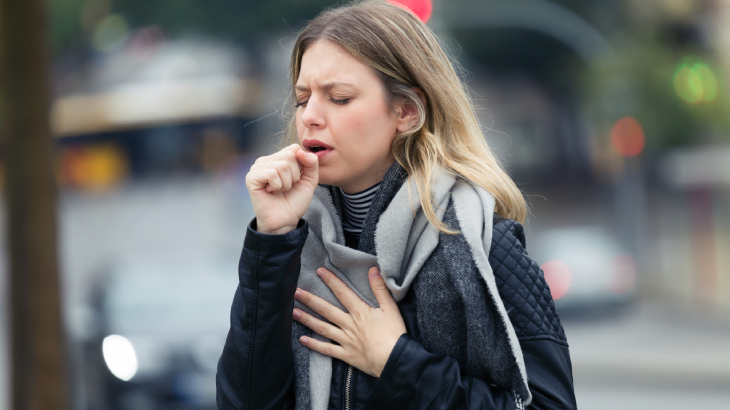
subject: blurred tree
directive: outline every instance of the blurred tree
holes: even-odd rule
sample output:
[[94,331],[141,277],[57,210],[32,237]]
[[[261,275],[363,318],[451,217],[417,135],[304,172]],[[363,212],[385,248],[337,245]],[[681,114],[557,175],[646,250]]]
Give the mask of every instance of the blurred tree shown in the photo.
[[254,41],[264,36],[290,28],[294,30],[304,22],[312,18],[324,8],[340,2],[329,0],[288,0],[268,1],[246,0],[160,0],[153,2],[134,0],[114,0],[114,10],[126,16],[133,26],[158,24],[173,34],[191,30],[244,42]]
[[253,44],[271,34],[289,30],[295,30],[326,7],[341,3],[333,0],[285,0],[267,1],[245,0],[159,0],[152,2],[140,0],[47,0],[51,11],[52,41],[54,52],[58,55],[88,44],[88,39],[95,27],[105,15],[112,12],[122,15],[129,23],[131,27],[154,25],[161,27],[172,36],[188,32],[197,32],[205,35],[223,38],[240,43]]
[[[711,143],[730,134],[730,108],[726,97],[727,85],[713,62],[716,58],[705,47],[700,36],[680,34],[673,21],[658,22],[649,28],[639,22],[626,21],[624,32],[613,42],[616,52],[597,69],[583,72],[581,87],[587,110],[595,122],[602,125],[599,133],[604,138],[608,138],[610,127],[618,120],[627,115],[633,115],[643,125],[647,138],[647,154],[660,153],[666,148]],[[681,96],[682,84],[678,84],[678,74],[683,66],[692,71],[696,67],[710,73],[712,84],[705,84],[706,89],[712,88],[712,96],[705,94],[706,99],[702,101],[702,77],[694,73],[694,84],[696,96],[696,101]],[[691,88],[692,84],[683,85]]]
[[0,110],[7,209],[6,219],[10,261],[9,267],[10,277],[9,296],[11,317],[11,354],[12,408],[17,410],[66,409],[67,405],[64,364],[65,350],[63,340],[56,240],[56,212],[55,189],[52,170],[52,148],[49,126],[48,38],[46,28],[46,3],[42,0],[0,0],[0,91],[3,97]]
[[72,48],[78,47],[84,43],[84,31],[81,17],[84,4],[89,0],[47,0],[50,22],[51,45],[55,53],[65,52]]

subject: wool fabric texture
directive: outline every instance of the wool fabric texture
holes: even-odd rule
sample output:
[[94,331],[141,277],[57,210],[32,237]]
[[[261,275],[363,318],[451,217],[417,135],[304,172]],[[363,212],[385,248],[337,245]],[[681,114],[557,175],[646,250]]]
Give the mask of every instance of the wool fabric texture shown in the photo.
[[[321,267],[330,270],[348,286],[359,298],[373,307],[379,306],[370,288],[367,271],[377,265],[396,302],[402,300],[413,284],[416,297],[421,342],[431,352],[449,354],[458,359],[466,375],[482,378],[499,387],[511,391],[518,409],[525,407],[531,400],[521,348],[501,299],[488,259],[495,199],[488,191],[443,170],[437,172],[433,192],[437,216],[451,227],[461,231],[456,235],[445,234],[429,223],[420,205],[419,194],[414,181],[405,184],[407,173],[397,162],[387,172],[366,216],[358,249],[347,248],[341,221],[342,200],[334,188],[322,185],[316,189],[311,205],[304,217],[309,224],[309,234],[302,253],[299,287],[318,296],[346,312],[344,307],[315,272]],[[307,349],[298,340],[303,335],[325,341],[330,341],[294,321],[292,335],[292,347],[294,355],[296,410],[327,410],[332,372],[332,358]],[[327,320],[296,300],[295,306],[321,319]]]

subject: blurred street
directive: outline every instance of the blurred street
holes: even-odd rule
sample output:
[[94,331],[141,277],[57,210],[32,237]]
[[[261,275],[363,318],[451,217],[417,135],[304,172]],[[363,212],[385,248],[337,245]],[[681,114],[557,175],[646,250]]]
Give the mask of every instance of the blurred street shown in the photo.
[[576,391],[579,408],[593,410],[616,409],[684,409],[697,407],[724,408],[730,399],[730,323],[725,317],[697,312],[690,314],[670,306],[645,303],[627,309],[614,317],[575,317],[564,315],[563,322],[570,345]]

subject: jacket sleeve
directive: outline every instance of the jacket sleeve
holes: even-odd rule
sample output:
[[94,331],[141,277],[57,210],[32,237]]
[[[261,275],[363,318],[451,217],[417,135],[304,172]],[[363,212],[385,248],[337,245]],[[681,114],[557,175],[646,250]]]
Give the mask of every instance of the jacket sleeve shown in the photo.
[[[524,238],[521,225],[511,220],[495,221],[490,262],[498,284],[500,295],[508,312],[522,349],[529,385],[533,398],[527,409],[542,410],[569,410],[576,409],[570,360],[567,342],[546,283],[538,265],[527,256],[524,247]],[[408,335],[402,335],[391,353],[383,371],[369,398],[377,408],[390,409],[515,409],[515,403],[511,392],[499,389],[480,379],[463,375],[458,360],[451,356],[430,353],[418,340]]]
[[255,218],[247,230],[239,266],[239,285],[234,296],[230,318],[231,325],[219,363],[216,379],[218,409],[224,410],[243,409],[273,409],[278,410],[293,408],[294,401],[293,388],[293,357],[291,347],[292,305],[300,270],[300,257],[308,232],[308,225],[302,219],[296,229],[286,234],[272,235],[255,232]]

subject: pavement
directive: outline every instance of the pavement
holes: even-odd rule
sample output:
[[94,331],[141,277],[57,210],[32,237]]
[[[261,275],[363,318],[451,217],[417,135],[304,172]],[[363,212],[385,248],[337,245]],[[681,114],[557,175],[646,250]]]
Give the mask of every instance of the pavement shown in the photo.
[[629,308],[618,316],[592,320],[588,318],[563,320],[570,347],[576,380],[598,380],[605,381],[666,383],[702,387],[724,387],[730,390],[730,314],[714,311],[703,312],[695,309],[645,302]]
[[730,398],[730,317],[729,313],[655,303],[644,302],[631,307],[617,316],[592,318],[588,316],[579,318],[564,317],[563,323],[569,343],[574,372],[574,383],[579,409],[586,410],[620,409],[625,410],[653,408],[668,410],[684,410],[688,408],[727,408]]

